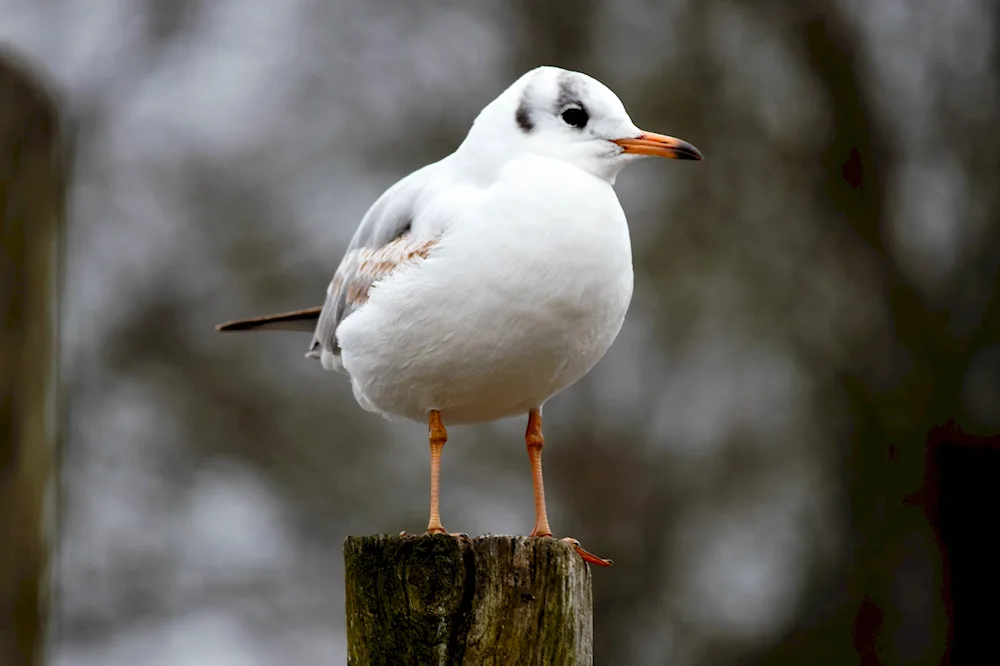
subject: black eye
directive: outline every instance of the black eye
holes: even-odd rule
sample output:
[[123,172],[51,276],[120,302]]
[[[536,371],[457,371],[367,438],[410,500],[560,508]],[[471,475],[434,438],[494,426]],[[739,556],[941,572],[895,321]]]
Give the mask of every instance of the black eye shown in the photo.
[[568,124],[576,128],[583,128],[589,120],[589,115],[585,109],[578,107],[570,107],[563,111],[561,118]]

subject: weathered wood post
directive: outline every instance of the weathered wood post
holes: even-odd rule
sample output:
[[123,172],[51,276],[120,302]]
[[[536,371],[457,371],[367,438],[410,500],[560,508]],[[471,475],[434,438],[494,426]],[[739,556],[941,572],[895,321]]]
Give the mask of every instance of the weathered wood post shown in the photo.
[[347,537],[344,548],[345,564],[348,649],[349,666],[591,666],[593,629],[591,577],[589,567],[569,544],[558,540],[491,535],[468,540],[447,535]]
[[40,666],[44,661],[49,591],[49,566],[55,529],[56,449],[56,300],[60,232],[65,198],[64,157],[56,105],[39,81],[11,56],[0,50],[0,664],[15,666]]

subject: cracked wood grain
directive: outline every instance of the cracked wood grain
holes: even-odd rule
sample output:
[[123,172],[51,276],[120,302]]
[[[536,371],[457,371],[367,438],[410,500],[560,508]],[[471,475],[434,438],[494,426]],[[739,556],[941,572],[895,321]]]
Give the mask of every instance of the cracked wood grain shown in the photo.
[[589,568],[569,544],[557,540],[506,536],[487,536],[468,540],[445,535],[411,536],[374,535],[348,538],[344,545],[349,665],[354,666],[408,665],[455,666],[589,666],[593,663],[591,578]]

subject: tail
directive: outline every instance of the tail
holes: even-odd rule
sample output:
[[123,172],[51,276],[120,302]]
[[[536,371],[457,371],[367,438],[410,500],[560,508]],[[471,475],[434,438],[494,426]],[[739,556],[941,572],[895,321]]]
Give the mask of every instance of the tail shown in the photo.
[[216,326],[216,330],[221,332],[238,331],[252,331],[273,330],[307,332],[314,332],[323,306],[312,308],[284,313],[226,322]]

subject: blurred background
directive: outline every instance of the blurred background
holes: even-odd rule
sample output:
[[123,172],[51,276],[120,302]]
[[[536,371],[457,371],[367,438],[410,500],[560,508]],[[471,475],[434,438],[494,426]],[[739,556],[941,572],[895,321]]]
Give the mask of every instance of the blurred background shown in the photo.
[[[932,3],[580,0],[572,6],[526,2],[325,2],[318,0],[0,0],[0,45],[30,64],[57,92],[70,153],[61,317],[61,472],[50,659],[56,666],[342,664],[346,658],[341,548],[347,534],[422,532],[427,520],[428,450],[423,426],[384,422],[356,406],[347,380],[304,358],[306,334],[219,335],[212,326],[223,320],[316,305],[367,206],[393,181],[455,149],[480,109],[527,69],[546,63],[586,71],[617,91],[638,126],[687,139],[706,154],[705,163],[643,162],[624,171],[616,186],[632,230],[636,267],[635,299],[618,342],[590,376],[546,405],[546,477],[552,528],[617,563],[594,574],[596,664],[959,664],[989,619],[963,610],[990,587],[1000,462],[1000,195],[1000,4],[974,0]],[[443,460],[442,518],[449,530],[527,534],[534,518],[522,420],[453,429]]]

